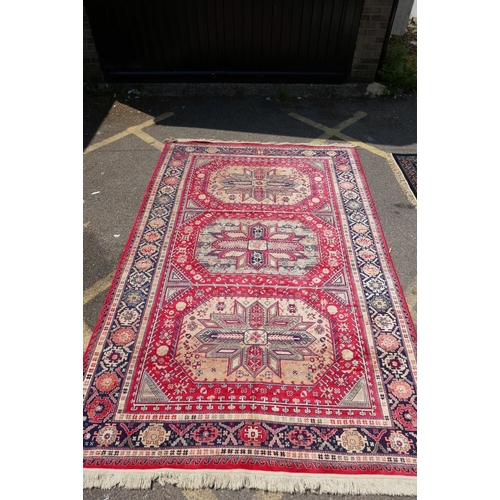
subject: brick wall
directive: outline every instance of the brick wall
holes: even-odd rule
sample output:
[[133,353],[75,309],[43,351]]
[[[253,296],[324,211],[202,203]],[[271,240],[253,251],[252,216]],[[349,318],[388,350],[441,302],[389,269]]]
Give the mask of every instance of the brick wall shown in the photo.
[[353,82],[373,82],[376,78],[376,74],[390,18],[393,5],[396,0],[365,0],[362,12],[359,30],[354,54],[350,80]]
[[103,76],[99,61],[99,57],[95,47],[94,41],[89,22],[84,7],[83,14],[83,73],[84,81],[90,82],[103,81]]

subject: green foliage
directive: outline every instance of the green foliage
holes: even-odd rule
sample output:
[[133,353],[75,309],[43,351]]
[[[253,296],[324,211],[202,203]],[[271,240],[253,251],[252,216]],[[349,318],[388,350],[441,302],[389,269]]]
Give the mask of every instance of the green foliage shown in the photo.
[[280,101],[285,102],[291,100],[292,96],[285,86],[280,86],[277,88],[276,95],[276,99]]
[[416,46],[410,43],[416,36],[410,29],[402,36],[392,36],[390,40],[383,66],[380,74],[381,78],[381,82],[387,85],[390,94],[397,95],[417,92],[417,53]]

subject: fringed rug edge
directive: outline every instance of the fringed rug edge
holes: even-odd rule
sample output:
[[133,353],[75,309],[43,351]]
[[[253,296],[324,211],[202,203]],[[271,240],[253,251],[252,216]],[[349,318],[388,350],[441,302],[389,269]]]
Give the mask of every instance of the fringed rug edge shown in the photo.
[[[396,158],[397,155],[403,155],[396,153],[391,153],[389,157],[396,169],[392,168],[395,175],[401,182],[399,183],[402,187],[404,183],[404,190],[407,195],[412,203],[416,206],[417,204],[417,199],[415,194],[409,181],[403,171],[401,166]],[[405,154],[405,156],[418,156],[411,154]]]
[[237,470],[237,471],[182,471],[176,470],[142,471],[92,470],[86,469],[83,476],[83,489],[93,488],[108,489],[115,487],[121,487],[127,489],[150,489],[155,480],[162,485],[173,485],[183,489],[200,489],[204,488],[238,490],[244,488],[257,489],[271,492],[294,493],[304,493],[308,491],[320,494],[375,495],[406,496],[417,496],[417,478],[364,475],[358,476],[341,475],[328,477],[324,475],[288,474]]
[[250,141],[228,141],[212,139],[204,139],[206,138],[196,139],[168,138],[164,140],[165,144],[170,143],[187,144],[191,143],[206,144],[215,144],[228,145],[235,144],[240,145],[263,146],[284,146],[313,148],[327,148],[332,147],[342,149],[348,149],[352,150],[357,146],[348,144],[344,141],[332,141],[328,139],[331,142],[318,144],[307,142],[309,143],[300,142],[296,143],[292,142],[272,142]]

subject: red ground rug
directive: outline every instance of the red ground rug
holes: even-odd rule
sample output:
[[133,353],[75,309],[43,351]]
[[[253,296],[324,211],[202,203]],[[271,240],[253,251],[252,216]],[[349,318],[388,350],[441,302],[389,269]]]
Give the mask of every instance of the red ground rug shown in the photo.
[[185,488],[260,488],[268,491],[416,495],[416,349],[415,330],[395,272],[355,147],[193,142],[174,142],[166,144],[151,181],[84,358],[84,487],[148,488],[155,480]]

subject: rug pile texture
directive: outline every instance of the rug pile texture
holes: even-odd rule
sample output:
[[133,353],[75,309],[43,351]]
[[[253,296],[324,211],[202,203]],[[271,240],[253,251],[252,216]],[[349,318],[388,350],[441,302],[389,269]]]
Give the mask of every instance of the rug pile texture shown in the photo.
[[407,182],[415,197],[417,196],[417,154],[397,154],[393,153],[393,156],[397,164],[401,170]]
[[155,170],[84,357],[84,488],[149,488],[154,481],[186,488],[260,488],[268,491],[408,495],[416,494],[416,343],[415,330],[396,275],[355,147],[178,141],[166,144]]

